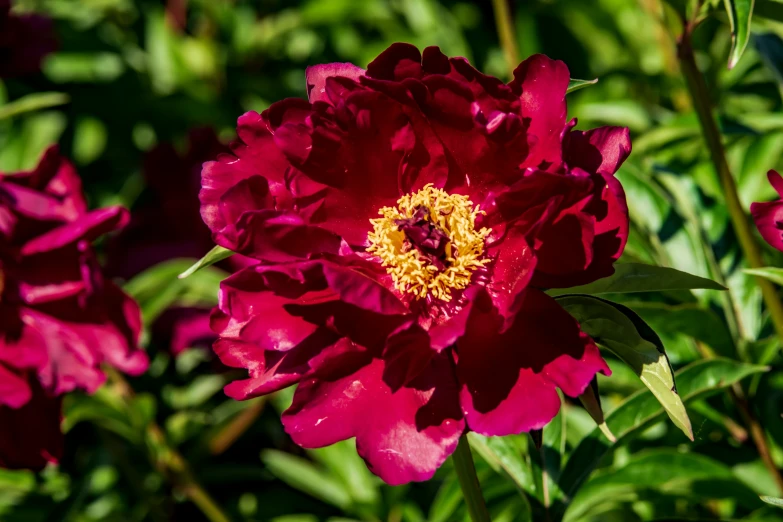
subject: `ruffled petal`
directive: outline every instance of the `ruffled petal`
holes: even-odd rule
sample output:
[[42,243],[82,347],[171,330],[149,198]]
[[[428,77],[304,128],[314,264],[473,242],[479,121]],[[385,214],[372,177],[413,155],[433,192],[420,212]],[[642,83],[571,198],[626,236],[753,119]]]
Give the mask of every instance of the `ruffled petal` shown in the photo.
[[321,447],[356,436],[357,451],[371,470],[389,484],[396,485],[430,479],[436,470],[455,449],[465,426],[458,404],[458,394],[451,361],[446,353],[434,358],[423,372],[409,384],[394,391],[383,380],[386,362],[381,359],[366,360],[364,365],[346,370],[339,378],[326,379],[312,378],[301,382],[296,392],[292,406],[283,415],[284,426],[297,444],[309,448]]
[[329,100],[326,94],[326,82],[327,78],[337,77],[346,78],[357,80],[365,74],[365,70],[350,63],[328,63],[307,67],[305,72],[307,88],[308,98],[311,103],[318,101],[328,102]]
[[504,331],[504,319],[493,305],[490,296],[481,289],[473,299],[465,333],[457,342],[458,359],[457,374],[461,385],[460,400],[470,430],[486,435],[499,436],[540,429],[556,415],[561,404],[555,388],[559,386],[567,395],[575,397],[582,393],[597,372],[611,373],[592,340],[581,331],[577,322],[551,298],[536,289],[527,289],[513,323]]

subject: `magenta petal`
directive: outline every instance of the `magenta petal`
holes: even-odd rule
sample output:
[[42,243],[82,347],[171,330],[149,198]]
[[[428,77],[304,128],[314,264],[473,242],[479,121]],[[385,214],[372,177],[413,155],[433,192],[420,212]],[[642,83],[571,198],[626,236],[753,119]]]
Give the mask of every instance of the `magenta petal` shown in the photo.
[[129,215],[127,210],[121,207],[108,207],[89,212],[77,219],[36,237],[23,245],[21,251],[22,255],[33,255],[58,249],[82,240],[92,241],[104,234],[121,227],[128,223]]
[[[751,214],[760,233],[766,242],[776,249],[783,251],[783,200],[779,200],[772,202],[760,202],[752,203],[750,208]],[[783,189],[783,180],[779,174],[773,170],[768,171],[768,179],[775,189],[780,193]]]
[[415,46],[405,43],[394,43],[384,51],[368,65],[367,71],[367,75],[373,78],[384,80],[402,80],[406,78],[420,78],[422,70],[421,64],[422,58],[421,54]]
[[26,377],[17,373],[11,371],[0,363],[0,411],[5,407],[17,408],[21,407],[31,399],[32,393]]
[[509,85],[520,96],[521,108],[520,113],[523,119],[529,118],[528,134],[531,138],[529,153],[522,166],[536,168],[550,165],[559,166],[562,158],[561,135],[565,127],[566,119],[566,104],[565,97],[570,77],[568,67],[561,61],[553,60],[541,54],[530,57],[522,62],[514,71],[514,78]]
[[[229,367],[244,368],[249,371],[249,378],[232,382],[225,387],[226,394],[234,399],[242,400],[274,392],[298,382],[311,369],[311,362],[323,351],[338,344],[337,351],[346,345],[338,343],[339,337],[326,329],[318,329],[293,348],[285,352],[260,349],[258,345],[238,340],[222,338],[215,342],[213,349],[223,363]],[[312,363],[313,368],[316,363]]]
[[457,373],[462,387],[460,395],[463,411],[470,429],[485,435],[505,435],[540,429],[554,417],[561,405],[555,387],[560,387],[567,395],[577,396],[583,392],[597,372],[611,373],[592,340],[581,331],[576,321],[551,298],[536,289],[527,289],[514,321],[506,331],[501,331],[503,320],[487,294],[481,291],[473,300],[464,336],[457,342],[458,356]]
[[373,359],[357,370],[334,380],[309,379],[300,383],[295,395],[293,405],[283,415],[284,426],[297,444],[307,448],[323,447],[356,436],[357,450],[372,471],[389,484],[398,485],[413,481],[428,480],[456,447],[465,425],[458,407],[457,389],[450,360],[445,353],[434,358],[422,374],[408,385],[394,391],[382,380],[385,367],[384,360]]
[[325,87],[327,78],[334,77],[342,77],[357,80],[366,73],[364,70],[350,63],[328,63],[307,67],[305,73],[307,86],[308,98],[311,103],[318,101],[329,101],[327,96]]

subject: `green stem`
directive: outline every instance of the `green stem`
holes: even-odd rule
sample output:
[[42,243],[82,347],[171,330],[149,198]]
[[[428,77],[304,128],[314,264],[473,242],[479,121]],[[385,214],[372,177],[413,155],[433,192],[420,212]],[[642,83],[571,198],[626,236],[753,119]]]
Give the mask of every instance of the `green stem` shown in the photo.
[[[696,64],[691,41],[691,32],[696,24],[687,24],[678,44],[678,54],[681,66],[693,104],[698,116],[704,138],[724,192],[726,204],[745,259],[752,268],[759,268],[764,266],[759,245],[755,239],[749,219],[742,207],[735,182],[727,162],[720,131],[712,111],[707,85]],[[783,476],[772,458],[764,430],[754,415],[740,386],[734,386],[729,394],[737,407],[763,462],[781,492],[783,492]],[[778,336],[783,339],[783,305],[772,282],[760,277],[756,277],[756,282],[761,289],[763,298]]]
[[[751,224],[739,198],[736,184],[727,162],[719,128],[713,114],[706,83],[696,64],[688,28],[681,37],[678,47],[678,55],[692,101],[700,122],[702,132],[724,193],[727,208],[736,234],[745,258],[751,268],[760,268],[764,266],[760,248],[754,236]],[[762,292],[763,298],[778,337],[783,338],[783,305],[773,284],[762,277],[756,277],[756,281]]]
[[513,71],[519,63],[514,26],[511,15],[508,0],[493,0],[493,6],[499,39],[506,59],[509,71]]
[[468,440],[466,435],[462,435],[459,441],[457,448],[453,454],[452,459],[471,519],[474,522],[491,522],[484,500],[475,468]]

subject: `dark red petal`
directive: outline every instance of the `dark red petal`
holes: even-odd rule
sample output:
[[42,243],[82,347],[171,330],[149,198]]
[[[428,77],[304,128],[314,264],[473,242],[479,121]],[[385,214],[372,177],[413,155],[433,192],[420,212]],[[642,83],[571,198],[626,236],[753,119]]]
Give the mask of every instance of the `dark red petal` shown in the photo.
[[297,444],[309,448],[323,447],[356,436],[357,450],[372,471],[389,484],[396,485],[430,479],[435,471],[454,450],[465,426],[458,405],[458,395],[451,362],[447,354],[441,354],[434,358],[422,374],[408,385],[394,391],[383,381],[385,362],[380,359],[372,359],[354,371],[344,373],[342,377],[327,380],[315,378],[301,382],[295,394],[293,405],[283,415],[284,426]]
[[421,78],[421,67],[422,55],[415,46],[405,43],[394,43],[369,64],[367,68],[367,75],[370,77],[383,80],[393,80],[398,81],[408,78]]
[[567,395],[577,396],[583,392],[597,372],[610,373],[592,340],[581,331],[576,321],[551,298],[536,289],[527,289],[520,304],[520,310],[507,330],[503,331],[504,319],[493,305],[490,296],[481,289],[473,299],[465,333],[457,342],[458,357],[457,372],[462,388],[460,393],[462,408],[470,429],[485,435],[501,436],[541,428],[553,418],[559,409],[561,403],[554,387],[560,387]]
[[91,211],[70,222],[32,239],[22,246],[21,254],[25,256],[56,250],[76,243],[83,240],[90,242],[104,234],[121,227],[128,223],[129,215],[128,211],[121,207],[108,207]]
[[61,399],[48,397],[38,384],[33,382],[33,390],[32,399],[19,409],[0,405],[0,443],[0,468],[41,470],[49,463],[55,463],[61,458],[63,451],[63,438],[60,427],[61,417]]
[[22,374],[10,370],[0,363],[0,412],[6,407],[19,408],[31,400],[32,393],[26,377]]
[[631,152],[631,143],[629,129],[625,127],[601,127],[585,131],[572,131],[566,135],[564,142],[564,159],[570,168],[577,167],[591,173],[614,175]]
[[562,159],[561,136],[566,124],[566,104],[565,97],[570,77],[569,70],[564,63],[539,54],[530,57],[522,62],[514,71],[514,78],[509,85],[520,97],[521,107],[520,114],[522,118],[529,119],[528,132],[530,139],[530,149],[522,167],[545,168],[551,165],[558,167]]

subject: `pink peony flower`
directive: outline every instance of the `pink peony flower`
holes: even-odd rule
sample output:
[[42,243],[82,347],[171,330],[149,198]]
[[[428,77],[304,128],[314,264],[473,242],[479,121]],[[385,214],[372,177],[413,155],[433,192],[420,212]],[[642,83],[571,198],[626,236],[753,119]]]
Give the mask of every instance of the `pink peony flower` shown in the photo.
[[299,445],[313,449],[355,436],[358,451],[370,468],[390,485],[428,479],[453,451],[466,429],[487,435],[505,435],[543,428],[560,409],[557,387],[570,396],[580,396],[597,372],[610,373],[594,342],[580,330],[578,323],[542,290],[585,283],[611,274],[627,240],[628,218],[623,189],[613,176],[631,150],[628,129],[609,127],[574,132],[575,121],[566,121],[565,96],[570,74],[563,63],[537,54],[521,63],[509,85],[477,72],[462,58],[447,58],[435,47],[420,51],[408,44],[394,44],[363,70],[350,64],[325,64],[307,69],[308,100],[290,99],[275,103],[261,115],[251,112],[240,117],[233,153],[204,164],[201,193],[202,215],[218,244],[260,261],[222,282],[219,307],[213,312],[212,328],[220,337],[213,347],[225,365],[248,369],[249,378],[228,384],[225,392],[238,400],[261,395],[298,383],[292,407],[282,415],[286,430]]
[[[778,250],[783,251],[783,200],[780,199],[772,202],[760,202],[752,203],[750,208],[752,216],[760,233],[766,242]],[[770,183],[783,199],[783,179],[777,171],[770,170],[767,175]]]
[[[38,166],[32,171],[0,175],[0,384],[0,417],[30,418],[29,410],[58,396],[76,389],[94,392],[106,379],[99,365],[108,364],[135,376],[145,371],[148,362],[145,353],[139,350],[140,314],[136,303],[111,282],[104,280],[90,245],[92,240],[123,225],[127,220],[127,212],[118,206],[89,211],[82,193],[80,181],[72,165],[62,158],[54,147],[46,152]],[[27,430],[31,428],[15,423],[13,428]],[[32,460],[29,467],[39,467],[40,460]],[[0,461],[14,461],[8,457],[0,457]]]
[[56,49],[56,43],[53,32],[53,25],[50,19],[43,16],[31,14],[19,15],[11,14],[11,0],[0,0],[0,78],[19,76],[36,72],[40,69],[41,63],[44,57]]

